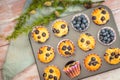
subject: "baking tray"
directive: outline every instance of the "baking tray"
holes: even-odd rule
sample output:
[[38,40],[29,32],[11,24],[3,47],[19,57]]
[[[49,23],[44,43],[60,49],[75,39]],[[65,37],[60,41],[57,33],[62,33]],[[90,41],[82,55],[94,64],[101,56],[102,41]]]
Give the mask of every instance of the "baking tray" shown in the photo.
[[[76,80],[81,79],[94,75],[101,73],[118,68],[120,68],[120,64],[115,65],[111,65],[106,62],[103,57],[104,54],[106,49],[109,47],[116,47],[120,48],[120,43],[119,45],[120,38],[118,30],[112,13],[110,9],[107,6],[101,5],[90,9],[74,14],[61,18],[59,19],[65,20],[69,25],[69,33],[65,36],[61,38],[55,37],[53,31],[52,33],[51,27],[53,23],[52,21],[47,27],[49,31],[50,35],[50,38],[46,42],[41,44],[34,41],[31,36],[31,31],[29,34],[29,40],[33,51],[33,55],[34,55],[38,70],[40,77],[41,80],[43,80],[43,76],[42,75],[44,71],[45,67],[47,67],[49,65],[55,65],[60,69],[61,73],[61,80],[70,80],[70,79],[63,71],[63,69],[66,63],[71,60],[75,60],[80,61],[81,67],[81,74],[77,77],[76,77],[71,80]],[[79,48],[77,44],[77,40],[78,40],[80,34],[84,32],[78,32],[73,29],[71,23],[71,21],[74,15],[79,14],[79,13],[83,13],[87,15],[88,16],[90,20],[90,25],[88,26],[90,26],[85,32],[90,33],[94,36],[96,41],[96,45],[95,49],[91,50],[92,51],[85,52],[80,49]],[[105,46],[100,43],[97,38],[98,32],[101,28],[105,27],[106,26],[112,27],[115,30],[116,34],[116,40],[113,44],[109,46]],[[107,24],[99,26],[93,23],[91,15],[91,11],[92,12],[94,8],[98,8],[96,7],[103,7],[107,9],[110,14],[110,19]],[[75,54],[74,56],[68,57],[67,58],[65,57],[60,56],[60,55],[57,51],[57,46],[59,42],[60,41],[64,39],[68,39],[72,40],[74,44],[76,49]],[[102,65],[100,69],[94,72],[89,71],[85,68],[84,63],[83,61],[85,57],[89,54],[91,53],[95,53],[97,54],[101,57],[102,61]],[[46,64],[39,61],[37,55],[38,49],[42,46],[44,45],[51,45],[55,50],[55,57],[53,61],[49,63]]]

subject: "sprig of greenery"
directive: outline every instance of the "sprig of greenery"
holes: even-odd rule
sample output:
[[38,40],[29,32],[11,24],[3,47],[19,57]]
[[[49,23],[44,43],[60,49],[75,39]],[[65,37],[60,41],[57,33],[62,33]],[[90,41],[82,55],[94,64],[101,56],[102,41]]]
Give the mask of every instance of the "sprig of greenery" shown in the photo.
[[[20,34],[25,33],[27,33],[32,30],[33,27],[39,25],[46,25],[51,21],[55,19],[55,18],[59,16],[58,15],[59,13],[59,15],[63,13],[66,9],[68,7],[73,5],[84,4],[89,4],[87,3],[91,4],[92,3],[91,0],[86,0],[82,1],[78,0],[71,0],[73,1],[69,0],[32,0],[32,2],[25,12],[22,14],[21,15],[17,20],[18,21],[15,27],[15,29],[13,33],[9,36],[8,35],[7,40],[9,40],[17,38]],[[38,17],[32,24],[32,25],[25,26],[25,25],[27,21],[27,19],[28,21],[31,15],[30,12],[37,9],[38,7],[40,10],[45,7],[51,7],[55,8],[58,14],[57,15],[56,16],[55,12],[51,13],[50,15],[47,15],[43,17],[38,16]],[[62,9],[57,9],[57,7],[62,7]],[[34,12],[35,14],[35,11]]]

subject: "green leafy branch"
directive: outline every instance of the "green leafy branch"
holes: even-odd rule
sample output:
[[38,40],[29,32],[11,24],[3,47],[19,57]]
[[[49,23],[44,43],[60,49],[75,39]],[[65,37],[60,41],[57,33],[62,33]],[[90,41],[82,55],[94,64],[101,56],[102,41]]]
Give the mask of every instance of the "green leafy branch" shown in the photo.
[[[32,30],[33,27],[39,25],[45,25],[49,24],[49,22],[55,19],[66,10],[67,7],[74,5],[83,4],[81,5],[87,4],[91,5],[92,4],[91,0],[86,0],[82,1],[78,0],[71,0],[73,1],[69,0],[32,0],[32,2],[25,12],[22,14],[21,15],[17,20],[17,24],[16,24],[14,32],[9,36],[8,35],[7,40],[9,40],[17,38],[20,34],[25,33],[27,33]],[[43,17],[38,16],[38,18],[34,21],[33,22],[31,25],[26,25],[28,26],[25,25],[27,21],[28,20],[29,20],[31,15],[36,13],[36,9],[40,9],[40,11],[43,7],[44,8],[46,7],[50,7],[55,8],[55,11],[50,14]],[[58,9],[58,7],[61,7],[61,9]]]

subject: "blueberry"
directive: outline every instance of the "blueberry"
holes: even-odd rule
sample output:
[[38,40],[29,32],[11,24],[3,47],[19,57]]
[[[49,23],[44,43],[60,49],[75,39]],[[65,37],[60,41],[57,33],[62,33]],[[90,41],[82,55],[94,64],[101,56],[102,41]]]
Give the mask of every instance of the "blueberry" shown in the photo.
[[103,36],[98,37],[101,39],[99,40],[103,40]]
[[48,71],[51,73],[55,72],[51,69]]
[[39,36],[36,38],[40,39],[42,37]]
[[52,33],[54,33],[58,32],[57,31],[54,27],[52,31],[54,32]]
[[106,43],[106,41],[104,40],[101,41],[104,43]]
[[115,58],[119,58],[119,55],[115,55]]
[[103,29],[105,30],[105,32],[110,30],[106,29],[108,28]]
[[75,16],[74,21],[77,21],[78,19],[78,17],[76,17]]
[[105,31],[106,30],[102,29],[101,32],[104,33]]
[[48,53],[46,53],[46,57],[49,57],[51,55]]
[[107,34],[108,34],[108,31],[104,32]]
[[56,30],[56,33],[60,33],[60,31],[58,30]]
[[75,26],[75,28],[79,28],[80,26],[81,25],[77,24],[73,26]]
[[111,30],[108,30],[109,33],[111,33]]
[[111,40],[114,40],[114,37],[111,37]]
[[89,46],[90,42],[91,41],[86,41],[86,45],[87,43]]
[[78,21],[82,21],[80,20],[82,19],[79,15],[78,20]]
[[92,16],[92,20],[96,20],[96,16]]
[[81,24],[81,28],[85,29],[85,25],[83,24]]
[[76,25],[74,24],[78,23],[74,20],[72,22],[72,24]]
[[95,61],[96,59],[97,58],[93,57],[92,56],[91,61]]
[[104,36],[104,40],[107,40],[109,38],[105,37]]
[[54,76],[54,80],[58,80],[56,76]]
[[82,28],[79,28],[79,30],[82,30]]
[[96,66],[96,62],[93,62],[92,65],[95,66]]
[[106,32],[105,33],[104,31],[103,36],[106,36]]
[[62,50],[66,50],[66,46],[64,46],[63,45]]
[[41,50],[39,50],[39,54],[42,54],[44,52]]
[[106,44],[109,44],[111,42],[107,41]]
[[101,21],[104,21],[105,19],[105,17],[103,15],[101,18]]
[[100,13],[105,14],[106,14],[106,11],[104,10]]
[[84,30],[86,28],[81,28],[81,30]]
[[67,55],[71,55],[71,54],[69,51],[65,51],[66,56]]
[[110,42],[111,40],[109,37],[107,41]]
[[101,10],[103,8],[101,7],[97,8]]
[[84,19],[86,17],[83,15],[81,15],[81,18]]
[[83,18],[82,23],[86,23],[88,21],[84,19]]
[[88,22],[84,24],[86,25],[85,26],[87,27],[88,26]]
[[51,47],[47,47],[47,51],[50,51]]
[[81,21],[78,21],[77,24],[81,24]]
[[68,46],[67,48],[68,50],[72,50],[71,46]]
[[113,52],[112,51],[111,56],[114,56],[115,54],[115,52]]
[[111,61],[113,59],[112,55],[109,59]]
[[83,38],[82,37],[80,41],[83,42],[86,40]]
[[98,34],[101,36],[103,36],[103,33],[101,32]]
[[61,29],[65,29],[66,27],[65,23],[64,25],[63,23],[61,26]]
[[92,64],[93,63],[89,62],[88,65],[91,66]]
[[48,75],[45,73],[43,73],[43,77],[46,77]]
[[108,33],[107,37],[109,38],[110,36]]
[[75,27],[75,29],[79,30],[80,27]]
[[109,34],[112,36],[114,36],[114,33],[112,32]]
[[50,75],[48,76],[50,80],[51,79],[53,78],[53,75]]
[[43,31],[42,36],[45,37],[46,35],[45,31],[44,33]]
[[34,30],[35,34],[39,34],[39,30],[35,30],[35,32]]

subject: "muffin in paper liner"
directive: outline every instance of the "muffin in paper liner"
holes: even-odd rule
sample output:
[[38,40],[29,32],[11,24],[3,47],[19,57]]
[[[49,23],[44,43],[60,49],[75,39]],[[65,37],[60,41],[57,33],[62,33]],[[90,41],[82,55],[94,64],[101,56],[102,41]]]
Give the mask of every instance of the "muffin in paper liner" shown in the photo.
[[63,70],[70,79],[71,77],[71,79],[76,77],[80,75],[81,69],[79,61],[71,61],[67,62],[64,68],[63,69]]
[[35,27],[34,27],[31,34],[34,41],[39,43],[43,43],[47,41],[48,40],[50,35],[48,29],[44,26],[37,26]]
[[85,59],[84,60],[84,64],[85,68],[89,71],[95,71],[99,70],[102,65],[102,60],[101,59],[97,54],[93,53],[88,55],[87,55]]
[[112,65],[119,64],[120,62],[120,49],[118,48],[110,48],[106,49],[104,56],[105,61],[110,64]]
[[74,55],[75,50],[75,46],[73,42],[71,40],[67,39],[62,39],[64,40],[61,40],[58,44],[57,48],[58,52],[61,56],[68,57],[72,56],[73,55]]
[[65,20],[59,19],[55,21],[54,21],[52,25],[52,30],[55,36],[59,37],[63,37],[67,35],[69,31],[69,27],[67,22]]
[[43,76],[44,80],[60,80],[61,74],[60,69],[56,66],[54,65],[50,65],[48,66],[44,69]]
[[89,33],[84,33],[80,34],[80,35],[77,42],[78,43],[78,47],[84,51],[87,51],[85,52],[90,51],[94,49],[96,45],[96,41],[94,37]]
[[106,11],[108,10],[103,7],[98,7],[94,9],[91,15],[92,15],[92,20],[95,24],[99,25],[103,25],[107,23],[110,19],[110,15],[108,11]]
[[49,45],[45,45],[41,47],[40,47],[38,51],[38,60],[42,62],[43,63],[48,63],[52,61],[54,59],[55,55],[55,51],[53,47]]

